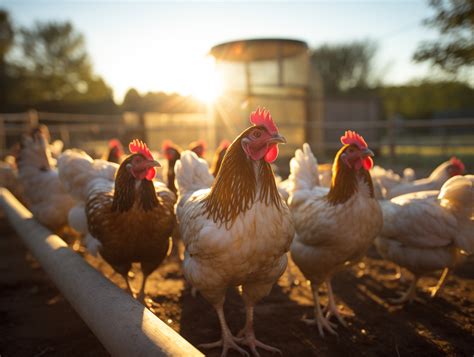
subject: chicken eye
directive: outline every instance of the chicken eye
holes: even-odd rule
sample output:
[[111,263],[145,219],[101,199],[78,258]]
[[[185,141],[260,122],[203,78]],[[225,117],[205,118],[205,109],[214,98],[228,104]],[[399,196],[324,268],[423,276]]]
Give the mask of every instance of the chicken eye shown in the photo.
[[254,131],[253,137],[254,136],[256,138],[262,137],[261,136],[261,132],[259,131]]

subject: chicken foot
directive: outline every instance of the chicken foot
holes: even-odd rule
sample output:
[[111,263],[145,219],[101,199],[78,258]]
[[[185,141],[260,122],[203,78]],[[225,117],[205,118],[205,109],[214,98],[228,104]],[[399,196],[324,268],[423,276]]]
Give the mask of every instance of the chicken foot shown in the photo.
[[[332,287],[330,280],[327,280],[326,282],[328,294],[328,304],[325,310],[326,316],[325,316],[328,321],[329,321],[331,316],[335,316],[339,323],[345,327],[347,327],[347,324],[342,316],[343,315],[345,315],[338,309],[333,292]],[[348,316],[350,314],[344,314]]]
[[319,289],[319,285],[315,283],[311,283],[312,292],[313,292],[314,305],[314,309],[315,319],[309,319],[305,318],[301,320],[310,326],[317,325],[319,333],[324,338],[324,328],[333,335],[337,335],[337,332],[335,331],[336,325],[332,323],[326,318],[323,315],[320,304],[318,291]]
[[200,344],[199,347],[207,349],[207,348],[211,348],[222,347],[221,357],[227,356],[228,350],[233,348],[243,355],[248,357],[249,356],[248,352],[243,349],[235,343],[239,340],[233,336],[226,322],[224,313],[223,308],[223,303],[219,304],[214,306],[218,315],[219,320],[221,328],[222,336],[220,340],[212,343]]
[[259,357],[260,355],[257,350],[257,347],[273,353],[279,353],[281,356],[282,354],[281,350],[271,346],[265,344],[256,339],[253,326],[254,314],[254,308],[251,304],[246,304],[246,320],[245,327],[241,330],[237,336],[237,342],[247,345],[251,349],[253,356]]

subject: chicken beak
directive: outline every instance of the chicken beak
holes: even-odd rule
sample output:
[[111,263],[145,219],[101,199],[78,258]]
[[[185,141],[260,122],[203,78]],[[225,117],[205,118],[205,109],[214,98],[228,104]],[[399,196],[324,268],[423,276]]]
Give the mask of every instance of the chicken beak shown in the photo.
[[287,142],[288,141],[284,137],[279,134],[276,134],[270,138],[267,143],[268,144],[286,144]]
[[158,161],[154,160],[147,160],[146,165],[147,168],[156,167],[161,167],[161,165]]
[[365,149],[361,151],[361,157],[369,157],[367,156],[373,157],[374,155],[373,151],[368,148],[365,148]]

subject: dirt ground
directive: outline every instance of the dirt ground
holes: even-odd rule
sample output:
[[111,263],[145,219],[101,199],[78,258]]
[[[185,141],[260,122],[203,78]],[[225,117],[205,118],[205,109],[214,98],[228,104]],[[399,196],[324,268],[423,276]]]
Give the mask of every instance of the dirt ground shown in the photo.
[[[305,283],[290,287],[287,274],[282,277],[269,296],[259,303],[255,310],[255,328],[257,336],[261,341],[281,349],[284,356],[346,356],[350,355],[385,356],[435,356],[439,355],[474,356],[474,263],[472,259],[458,268],[450,278],[438,298],[430,299],[428,293],[419,288],[419,296],[426,301],[399,307],[386,303],[387,298],[396,297],[397,288],[406,289],[407,284],[388,280],[394,273],[394,265],[381,260],[372,250],[366,259],[352,270],[340,274],[334,279],[333,286],[339,304],[352,316],[347,317],[348,328],[338,327],[338,336],[319,337],[316,327],[309,327],[299,320],[304,316],[312,317],[312,298],[310,288]],[[0,220],[0,357],[35,356],[106,356],[107,352],[58,291],[4,220]],[[195,345],[219,339],[220,335],[217,317],[212,307],[200,296],[193,298],[176,261],[170,258],[150,278],[146,288],[151,309],[164,321]],[[245,316],[243,304],[236,289],[228,292],[225,308],[227,320],[232,332],[237,333],[243,325]],[[120,275],[114,274],[111,268],[100,259],[85,255],[88,262],[104,273],[111,280],[123,288],[125,284]],[[435,285],[439,272],[420,281],[425,287]],[[132,283],[137,289],[142,276],[132,274]],[[202,351],[210,356],[220,356],[220,349]],[[230,352],[230,356],[238,356],[237,352]],[[294,273],[301,278],[295,267]],[[261,351],[262,356],[271,355]],[[327,301],[324,294],[323,305]]]

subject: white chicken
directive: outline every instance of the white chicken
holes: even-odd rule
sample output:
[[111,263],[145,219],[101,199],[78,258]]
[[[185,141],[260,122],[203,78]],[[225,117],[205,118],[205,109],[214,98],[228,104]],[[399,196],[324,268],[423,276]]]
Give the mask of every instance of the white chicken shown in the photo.
[[41,128],[37,128],[29,135],[23,137],[19,154],[17,161],[19,177],[24,189],[24,198],[28,207],[39,222],[54,232],[58,232],[68,224],[68,212],[75,205],[75,201],[64,189],[59,179],[55,165],[55,161],[51,156],[49,145]]
[[[451,159],[441,164],[426,178],[416,180],[412,182],[401,182],[400,184],[392,186],[384,186],[385,194],[385,199],[390,199],[407,193],[434,190],[440,190],[443,184],[450,178],[457,175],[463,175],[465,171],[465,167],[463,163],[455,157],[452,157]],[[381,182],[382,186],[385,182]]]
[[[289,209],[279,195],[270,163],[276,159],[278,154],[277,144],[287,142],[280,134],[269,113],[260,109],[251,114],[250,120],[254,125],[245,130],[236,138],[227,151],[216,179],[210,188],[213,178],[208,170],[207,163],[188,150],[183,153],[175,168],[179,196],[177,210],[177,217],[180,225],[181,237],[186,247],[183,269],[186,278],[216,308],[221,328],[221,340],[201,346],[207,348],[223,346],[222,356],[225,356],[231,347],[244,355],[248,353],[236,344],[241,343],[248,345],[254,355],[258,355],[257,347],[274,352],[280,352],[275,348],[264,344],[256,339],[253,327],[253,310],[256,303],[270,292],[273,285],[283,273],[287,265],[287,253],[294,234],[294,230]],[[238,338],[234,337],[226,323],[223,308],[227,287],[242,286],[242,295],[246,309],[246,323]]]
[[[295,238],[291,246],[291,255],[293,260],[311,284],[314,300],[315,319],[305,319],[306,324],[317,325],[320,334],[324,337],[324,329],[335,335],[334,326],[329,319],[333,314],[342,325],[346,325],[336,305],[331,284],[332,275],[361,260],[382,228],[382,212],[374,194],[372,182],[369,171],[373,164],[371,157],[373,154],[362,137],[348,130],[341,139],[343,146],[335,156],[333,167],[333,177],[330,189],[318,187],[317,164],[308,144],[303,145],[303,151],[298,150],[290,165],[292,186],[290,190],[289,206],[293,215],[296,231]],[[325,282],[327,286],[329,299],[326,316],[323,315],[319,302],[318,289]]]
[[437,286],[431,289],[432,296],[436,295],[444,282],[450,270],[461,261],[465,253],[470,254],[474,252],[474,175],[456,176],[448,180],[439,191],[428,191],[412,193],[396,197],[389,201],[381,202],[384,220],[383,230],[375,242],[378,252],[386,259],[390,260],[407,269],[413,273],[414,278],[407,292],[392,302],[401,303],[414,300],[416,296],[416,284],[422,275],[440,269],[445,269]]

